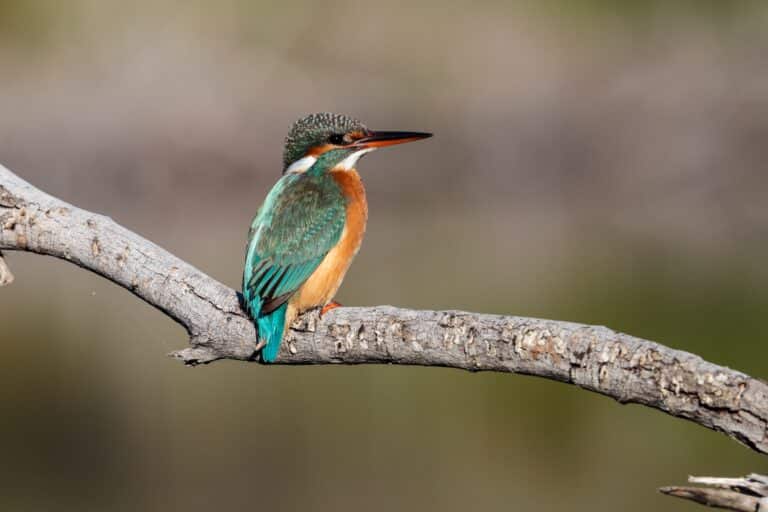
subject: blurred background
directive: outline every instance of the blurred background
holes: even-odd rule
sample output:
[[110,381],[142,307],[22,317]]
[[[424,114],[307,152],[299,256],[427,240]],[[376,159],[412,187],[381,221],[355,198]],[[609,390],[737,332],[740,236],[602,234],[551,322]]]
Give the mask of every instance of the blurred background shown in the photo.
[[[759,377],[768,376],[768,204],[768,4],[762,0],[524,1],[340,2],[0,0],[0,161],[33,184],[74,204],[109,215],[233,287],[239,287],[247,226],[281,169],[282,142],[291,122],[307,113],[326,110],[352,114],[374,128],[432,131],[434,139],[375,154],[361,163],[371,210],[367,239],[337,298],[344,304],[463,309],[602,324],[700,355]],[[626,406],[570,386],[528,377],[402,367],[266,367],[229,361],[191,370],[164,356],[187,343],[181,328],[122,289],[62,261],[14,252],[7,257],[18,281],[0,291],[0,483],[0,509],[17,511],[154,510],[473,510],[694,511],[697,506],[660,496],[655,487],[684,482],[688,474],[732,476],[768,471],[768,461],[719,434],[640,406]]]

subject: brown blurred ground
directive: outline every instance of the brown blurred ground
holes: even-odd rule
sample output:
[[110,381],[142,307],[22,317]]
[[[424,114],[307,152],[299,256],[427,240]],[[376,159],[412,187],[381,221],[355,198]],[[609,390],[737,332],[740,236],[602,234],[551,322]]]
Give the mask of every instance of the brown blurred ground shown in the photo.
[[[326,109],[356,115],[373,127],[434,131],[429,142],[375,154],[361,164],[371,206],[370,234],[338,297],[344,304],[389,304],[521,314],[609,325],[765,377],[768,372],[768,242],[768,176],[768,10],[763,2],[423,2],[264,3],[230,0],[222,2],[0,1],[0,161],[36,185],[77,205],[108,214],[234,287],[239,285],[246,225],[279,172],[282,138],[295,117]],[[515,376],[471,375],[439,368],[272,368],[226,362],[191,371],[162,356],[186,343],[181,329],[127,293],[63,262],[22,254],[9,255],[18,282],[0,292],[0,454],[0,508],[10,510],[236,510],[265,508],[319,510],[696,510],[653,493],[656,486],[680,482],[689,474],[737,474],[768,470],[766,459],[700,427],[554,383]]]

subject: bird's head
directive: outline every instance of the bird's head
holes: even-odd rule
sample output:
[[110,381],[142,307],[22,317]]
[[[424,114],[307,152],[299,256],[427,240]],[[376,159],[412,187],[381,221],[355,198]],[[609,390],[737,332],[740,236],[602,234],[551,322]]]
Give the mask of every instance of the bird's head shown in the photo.
[[326,113],[317,113],[306,116],[293,124],[285,141],[284,158],[284,173],[298,174],[312,170],[320,173],[334,169],[350,170],[361,156],[380,147],[404,143],[430,137],[429,133],[397,131],[374,131],[369,129],[358,120],[340,114]]

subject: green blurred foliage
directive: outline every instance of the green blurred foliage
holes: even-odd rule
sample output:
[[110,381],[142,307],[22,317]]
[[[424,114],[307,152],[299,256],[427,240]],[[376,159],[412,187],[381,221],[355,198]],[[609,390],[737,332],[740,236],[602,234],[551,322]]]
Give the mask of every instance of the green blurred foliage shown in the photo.
[[568,19],[584,20],[593,23],[601,18],[618,19],[634,24],[646,25],[662,16],[674,20],[676,16],[688,22],[692,21],[697,22],[705,21],[723,24],[735,19],[744,19],[765,11],[765,4],[757,0],[740,0],[732,2],[725,2],[714,0],[649,0],[645,1],[633,0],[579,0],[575,1],[559,0],[545,0],[536,3],[552,14],[558,14]]
[[45,0],[31,0],[27,1],[9,0],[0,0],[0,36],[5,44],[16,42],[29,45],[36,45],[44,40],[46,32],[50,27],[55,16],[57,2]]

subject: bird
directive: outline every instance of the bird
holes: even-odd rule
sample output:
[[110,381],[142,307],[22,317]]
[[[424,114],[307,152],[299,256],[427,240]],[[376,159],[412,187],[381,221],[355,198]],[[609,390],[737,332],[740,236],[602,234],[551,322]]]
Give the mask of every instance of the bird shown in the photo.
[[359,249],[365,233],[368,211],[365,190],[355,166],[361,157],[378,148],[415,141],[431,137],[431,133],[404,131],[372,131],[358,120],[346,115],[324,112],[304,116],[291,126],[284,145],[282,175],[269,192],[251,224],[248,235],[242,285],[244,308],[257,327],[258,338],[254,351],[266,363],[274,362],[278,355],[284,332],[301,313],[321,307],[321,315],[340,305],[333,300],[352,261]]

